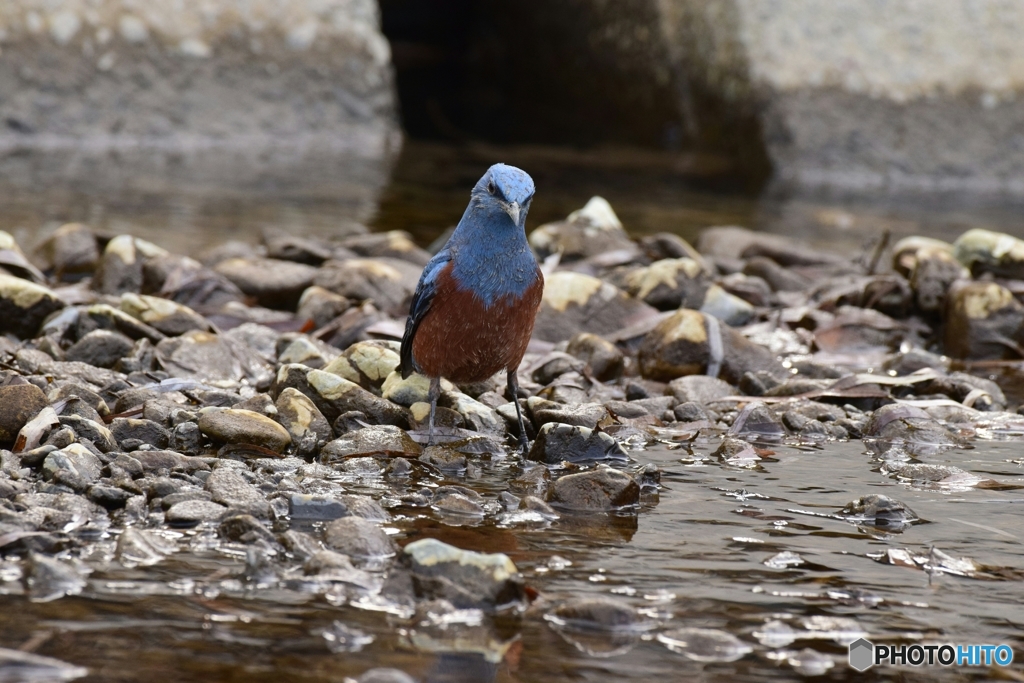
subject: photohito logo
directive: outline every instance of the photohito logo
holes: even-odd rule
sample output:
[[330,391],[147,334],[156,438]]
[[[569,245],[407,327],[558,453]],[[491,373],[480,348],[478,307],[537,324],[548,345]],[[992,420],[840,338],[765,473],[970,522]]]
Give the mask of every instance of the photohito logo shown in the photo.
[[956,666],[1008,666],[1013,662],[1014,654],[1012,648],[1005,644],[923,644],[901,645],[875,645],[863,637],[849,644],[849,663],[851,667],[861,672],[875,665],[883,664],[919,666],[925,665]]

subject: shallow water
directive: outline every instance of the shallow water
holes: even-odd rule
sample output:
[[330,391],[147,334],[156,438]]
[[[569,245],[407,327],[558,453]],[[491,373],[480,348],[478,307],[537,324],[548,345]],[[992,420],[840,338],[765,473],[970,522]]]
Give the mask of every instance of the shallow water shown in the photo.
[[[425,627],[416,619],[358,606],[358,595],[312,593],[289,581],[245,579],[245,546],[219,542],[213,528],[163,532],[180,550],[152,567],[127,569],[111,559],[114,538],[106,535],[84,562],[93,570],[83,594],[44,603],[28,602],[14,573],[6,571],[0,589],[8,594],[0,621],[6,647],[22,646],[89,669],[94,681],[290,680],[329,681],[382,665],[396,666],[425,681],[539,681],[760,680],[792,680],[823,666],[826,680],[850,679],[845,644],[864,634],[874,642],[1009,643],[1020,654],[1024,645],[1021,526],[1024,489],[918,489],[887,476],[859,442],[806,446],[773,446],[753,470],[731,467],[711,456],[717,438],[688,449],[661,444],[632,454],[637,463],[654,463],[662,469],[662,489],[634,515],[565,517],[552,523],[500,523],[500,515],[480,522],[440,517],[429,509],[392,508],[394,537],[401,543],[428,535],[468,549],[507,552],[542,598],[521,618],[506,616],[493,623]],[[650,631],[630,634],[561,634],[542,617],[560,599],[584,595],[616,596],[650,616]],[[992,441],[930,458],[1009,485],[1024,485],[1020,443]],[[734,662],[697,662],[669,649],[657,637],[680,627],[721,628],[753,649]],[[903,501],[924,520],[899,533],[889,533],[830,517],[852,499],[878,492]],[[989,566],[1015,569],[1015,576],[974,578],[881,563],[871,557],[900,547],[925,556],[933,548]],[[479,476],[447,480],[474,488],[492,502],[507,485],[509,462],[484,463]],[[932,680],[984,680],[989,674],[982,668],[957,670],[934,667],[909,676]],[[349,479],[348,489],[381,497],[389,487],[380,478]],[[797,553],[802,563],[774,568],[765,561],[783,552]],[[443,483],[436,477],[409,482],[411,488]],[[894,674],[893,668],[869,671],[879,681]]]
[[[846,665],[846,643],[863,634],[876,642],[1010,643],[1024,664],[1023,488],[918,489],[887,475],[860,442],[773,446],[753,470],[729,466],[710,456],[718,440],[682,447],[666,432],[662,443],[631,453],[635,464],[655,463],[662,469],[662,489],[634,515],[566,517],[550,524],[510,522],[497,512],[480,521],[441,517],[430,509],[392,508],[394,537],[401,543],[430,535],[466,549],[508,553],[542,597],[526,615],[473,624],[429,625],[342,592],[323,594],[283,575],[257,582],[245,577],[245,547],[221,543],[212,528],[162,532],[179,550],[151,567],[127,569],[112,559],[116,537],[108,532],[82,560],[92,571],[83,594],[41,603],[28,601],[17,564],[0,564],[2,647],[20,648],[89,668],[88,681],[198,680],[337,681],[375,666],[395,666],[425,681],[510,681],[789,680],[822,673],[825,680],[892,678],[893,668],[856,675]],[[334,201],[326,193],[270,192],[244,197],[169,191],[138,197],[91,185],[9,193],[0,214],[0,224],[29,246],[63,221],[82,220],[107,233],[132,232],[169,248],[193,253],[224,239],[256,240],[263,227],[327,236],[342,223],[367,223],[376,229],[405,229],[425,245],[460,217],[469,187],[492,160],[514,162],[533,172],[539,187],[530,225],[562,217],[595,194],[606,195],[632,232],[675,231],[691,239],[706,225],[736,223],[792,234],[837,249],[868,249],[885,228],[897,236],[918,232],[951,239],[968,227],[984,226],[1020,234],[1019,206],[996,198],[968,204],[955,199],[753,196],[722,181],[712,161],[620,152],[602,154],[530,149],[455,148],[409,143],[372,212],[362,202]],[[584,595],[615,596],[644,611],[648,630],[619,634],[559,632],[544,616],[560,599]],[[972,450],[953,450],[930,458],[1009,485],[1024,485],[1024,455],[1018,442],[978,441]],[[850,500],[879,492],[905,502],[925,521],[898,532],[884,532],[831,517]],[[698,662],[666,646],[666,633],[685,627],[718,629],[733,635],[753,650],[734,661]],[[871,557],[900,547],[933,559],[932,548],[995,568],[975,578],[882,563]],[[479,476],[452,480],[479,491],[497,509],[512,463],[483,462]],[[904,680],[983,680],[986,669],[903,669]],[[348,491],[385,497],[391,486],[374,477],[346,480]],[[7,680],[57,680],[46,671]],[[409,482],[410,489],[446,481],[429,477]]]

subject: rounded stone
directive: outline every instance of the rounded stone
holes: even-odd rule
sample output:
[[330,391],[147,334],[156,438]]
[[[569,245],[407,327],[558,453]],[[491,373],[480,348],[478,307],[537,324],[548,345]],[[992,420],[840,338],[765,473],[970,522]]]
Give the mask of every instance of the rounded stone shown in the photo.
[[210,501],[198,500],[188,500],[173,505],[165,514],[165,519],[169,524],[185,526],[190,526],[202,522],[219,520],[227,510],[224,506]]
[[287,430],[271,418],[249,410],[227,408],[203,410],[198,421],[200,430],[209,437],[215,440],[232,444],[252,444],[268,448],[277,452],[283,452],[286,447],[291,444],[291,436]]
[[334,520],[327,525],[324,532],[324,541],[327,546],[339,552],[354,558],[382,558],[394,556],[396,552],[395,545],[387,535],[376,523],[357,516],[349,516]]
[[557,508],[581,511],[605,511],[638,504],[640,499],[640,488],[630,476],[620,471],[607,468],[592,470],[563,476],[553,482],[550,489],[548,503]]
[[41,389],[31,384],[0,386],[0,443],[10,444],[14,442],[23,426],[48,405],[45,395]]

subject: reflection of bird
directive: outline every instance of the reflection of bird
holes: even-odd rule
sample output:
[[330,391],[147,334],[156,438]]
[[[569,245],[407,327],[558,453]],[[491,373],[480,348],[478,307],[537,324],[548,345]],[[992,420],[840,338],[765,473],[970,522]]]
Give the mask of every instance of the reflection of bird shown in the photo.
[[525,450],[527,440],[519,404],[516,371],[526,351],[543,291],[543,277],[526,239],[524,224],[534,192],[534,181],[523,170],[497,163],[486,172],[472,190],[470,202],[459,224],[443,248],[426,265],[413,296],[410,313],[401,345],[401,372],[404,379],[414,370],[431,378],[429,436],[432,442],[435,410],[442,376],[458,384],[483,381],[501,370],[507,371],[507,386],[517,410],[520,446]]

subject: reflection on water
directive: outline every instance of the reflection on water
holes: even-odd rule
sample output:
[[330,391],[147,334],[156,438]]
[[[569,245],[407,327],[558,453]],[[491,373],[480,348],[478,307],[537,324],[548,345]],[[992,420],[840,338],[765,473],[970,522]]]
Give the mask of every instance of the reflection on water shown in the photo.
[[194,253],[227,239],[257,241],[266,228],[326,237],[362,224],[378,230],[406,229],[425,245],[460,219],[471,187],[489,164],[499,161],[518,165],[533,174],[538,190],[529,219],[531,227],[562,218],[596,194],[607,197],[629,231],[636,233],[674,232],[692,240],[708,225],[737,224],[796,236],[840,250],[867,248],[887,228],[895,237],[917,233],[952,239],[969,227],[983,227],[1023,235],[1021,203],[996,197],[858,195],[794,195],[778,187],[756,192],[736,184],[728,166],[715,157],[622,149],[587,151],[539,147],[456,146],[406,140],[392,166],[393,153],[377,147],[292,150],[287,154],[210,152],[184,160],[169,152],[125,152],[81,159],[69,151],[56,151],[0,160],[0,229],[14,233],[20,243],[30,248],[63,222],[81,221],[108,235],[130,232],[178,252]]
[[[790,680],[796,671],[823,672],[827,680],[849,679],[845,644],[865,634],[876,642],[1010,643],[1019,653],[1024,645],[1019,570],[958,576],[956,563],[904,567],[878,558],[908,555],[967,557],[990,568],[1024,567],[1019,520],[1024,498],[1017,489],[940,490],[918,487],[886,475],[859,443],[830,444],[820,448],[775,445],[756,470],[730,467],[710,456],[718,439],[679,449],[666,443],[632,454],[637,462],[661,466],[663,487],[625,527],[610,518],[568,518],[547,524],[521,523],[500,529],[492,520],[454,527],[439,521],[429,509],[391,508],[399,543],[427,535],[460,545],[509,553],[541,597],[522,619],[507,616],[491,621],[472,611],[441,622],[421,613],[411,616],[387,612],[387,604],[285,578],[246,578],[245,547],[218,540],[213,529],[168,533],[179,550],[151,567],[127,569],[112,559],[114,539],[106,539],[84,560],[92,571],[82,595],[35,604],[20,595],[22,582],[6,571],[0,589],[7,593],[0,623],[8,648],[28,643],[35,652],[88,668],[94,681],[294,680],[337,681],[378,665],[402,668],[422,681],[668,681],[693,676],[710,681]],[[545,616],[562,599],[587,595],[617,597],[640,609],[645,628],[627,632],[562,632]],[[929,458],[930,463],[954,465],[1013,486],[1023,484],[1018,443],[995,441]],[[898,532],[859,525],[836,515],[849,501],[875,492],[904,502],[924,520]],[[456,481],[495,501],[506,487],[507,464],[485,464],[478,476]],[[931,668],[927,680],[983,680],[987,671]],[[368,479],[351,489],[381,495],[384,483]],[[432,482],[427,478],[408,482],[409,491]],[[788,562],[770,562],[785,552]],[[876,681],[893,674],[882,669]]]

